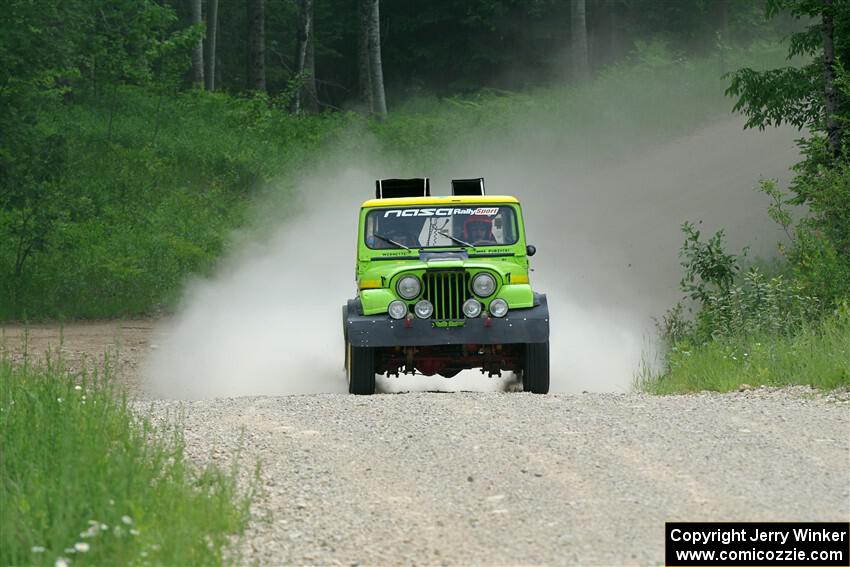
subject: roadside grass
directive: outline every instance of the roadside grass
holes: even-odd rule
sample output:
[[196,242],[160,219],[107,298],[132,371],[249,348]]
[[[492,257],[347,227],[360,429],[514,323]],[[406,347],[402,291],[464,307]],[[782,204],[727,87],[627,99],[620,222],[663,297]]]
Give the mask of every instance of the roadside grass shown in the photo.
[[635,382],[636,389],[655,394],[673,394],[707,390],[723,392],[737,390],[741,385],[760,386],[810,385],[823,390],[850,389],[850,309],[845,305],[819,322],[807,325],[795,333],[787,335],[773,333],[759,335],[718,338],[703,345],[693,346],[683,342],[673,345],[666,357],[666,368],[658,373],[646,368],[640,371]]
[[0,565],[53,565],[61,557],[76,565],[222,565],[224,547],[246,527],[251,496],[237,489],[236,470],[224,471],[214,466],[199,468],[187,463],[181,429],[158,427],[131,412],[125,392],[113,382],[108,371],[71,374],[55,356],[42,363],[14,362],[0,354],[0,430],[3,436],[0,457]]

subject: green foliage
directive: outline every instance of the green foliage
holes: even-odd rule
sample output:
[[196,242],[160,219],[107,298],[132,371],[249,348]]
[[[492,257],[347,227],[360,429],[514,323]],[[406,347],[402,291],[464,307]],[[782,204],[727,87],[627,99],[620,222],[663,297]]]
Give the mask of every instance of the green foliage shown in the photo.
[[[727,93],[738,98],[734,109],[748,115],[747,127],[763,128],[786,123],[812,131],[812,136],[799,142],[806,159],[795,167],[797,175],[792,185],[793,198],[788,198],[772,180],[762,181],[762,190],[771,200],[767,213],[783,227],[792,244],[780,249],[788,260],[789,279],[782,274],[768,278],[753,267],[736,283],[737,259],[723,251],[722,232],[704,244],[699,239],[699,233],[686,223],[683,228],[687,237],[682,253],[685,272],[681,289],[697,302],[695,317],[689,319],[681,302],[664,316],[658,326],[669,349],[662,373],[643,372],[641,387],[660,393],[706,389],[729,390],[742,383],[775,385],[801,383],[827,388],[847,387],[850,380],[850,311],[847,306],[850,299],[850,164],[847,159],[847,126],[850,121],[850,92],[844,63],[850,58],[850,1],[836,0],[830,4],[817,0],[767,0],[768,16],[790,11],[791,17],[810,22],[807,28],[792,34],[787,57],[803,57],[808,61],[803,66],[757,71],[745,67],[733,73]],[[838,151],[828,150],[825,140],[826,123],[823,18],[833,18],[837,85],[839,92],[832,117],[840,124]],[[788,205],[807,205],[806,216],[795,222]]]
[[[21,316],[17,306],[27,304],[35,286],[41,285],[33,259],[43,255],[67,253],[58,249],[69,228],[78,225],[80,219],[99,212],[104,197],[94,197],[98,182],[80,175],[80,124],[67,120],[74,100],[87,94],[109,110],[106,143],[85,159],[100,156],[111,141],[119,91],[122,84],[172,84],[179,69],[171,59],[181,48],[186,50],[191,33],[169,33],[167,28],[175,22],[173,11],[153,1],[81,0],[32,2],[13,0],[0,18],[0,114],[0,237],[12,246],[0,248],[0,291],[12,301],[0,303],[0,317]],[[42,294],[57,290],[43,289]]]
[[700,233],[688,222],[681,228],[687,237],[680,253],[685,276],[680,283],[681,290],[696,303],[696,313],[693,319],[688,318],[681,303],[666,313],[659,323],[659,328],[666,343],[676,349],[684,345],[704,345],[720,338],[730,339],[754,336],[792,334],[819,317],[822,311],[822,301],[816,296],[807,294],[807,288],[798,280],[787,281],[783,274],[767,277],[758,266],[753,266],[740,277],[735,277],[740,269],[739,258],[724,251],[723,231],[718,232],[706,242],[700,241]]
[[[686,239],[680,251],[680,256],[685,273],[679,287],[692,299],[705,303],[710,297],[727,294],[736,274],[739,270],[738,258],[734,255],[726,252],[723,247],[724,231],[720,230],[706,242],[700,241],[700,233],[691,222],[685,222],[681,227]],[[742,255],[746,256],[746,249]]]
[[850,388],[850,306],[846,303],[820,321],[804,325],[793,333],[750,333],[745,335],[723,336],[704,344],[675,343],[667,356],[667,364],[662,372],[656,373],[646,369],[637,377],[636,386],[641,390],[659,394],[683,393],[707,390],[724,392],[737,389],[743,384],[754,386],[779,386],[803,384],[826,390]]
[[819,123],[823,113],[820,91],[822,90],[822,71],[815,65],[808,65],[802,68],[790,67],[758,71],[748,68],[742,69],[732,74],[728,94],[739,98],[732,109],[744,112],[747,116],[746,127],[763,129],[769,126],[778,126],[786,122],[800,129],[811,127]]
[[[822,130],[825,125],[823,121],[823,45],[821,31],[821,20],[826,4],[820,0],[767,0],[768,16],[775,16],[788,11],[793,18],[809,24],[802,30],[791,35],[788,52],[788,59],[800,57],[805,59],[805,65],[758,71],[746,67],[729,74],[731,81],[726,93],[737,98],[735,110],[743,112],[748,118],[747,126],[760,128],[785,123],[812,130]],[[850,0],[833,0],[833,8],[835,49],[837,61],[846,63],[850,57]],[[850,112],[846,95],[839,103],[840,114]]]
[[[850,309],[846,293],[847,280],[839,270],[848,270],[846,262],[826,261],[823,253],[809,263],[797,258],[790,265],[790,274],[765,275],[762,269],[754,266],[738,277],[734,275],[740,268],[736,257],[724,251],[722,231],[706,242],[700,241],[698,232],[688,222],[682,227],[687,238],[681,252],[686,277],[681,282],[682,291],[695,301],[695,314],[690,318],[680,302],[657,323],[667,349],[662,370],[642,369],[636,386],[653,393],[671,393],[704,390],[728,391],[742,384],[763,385],[808,384],[821,388],[850,387]],[[763,182],[763,189],[772,198],[771,215],[789,229],[792,219],[774,182]],[[823,250],[807,244],[814,233],[808,229],[812,219],[805,219],[798,226],[791,257]],[[819,246],[829,241],[818,240]],[[830,301],[840,297],[837,304]]]
[[[791,198],[780,190],[774,181],[768,180],[762,182],[762,190],[773,199],[769,210],[772,218],[780,224],[791,238],[791,245],[783,251],[791,264],[796,280],[807,293],[818,298],[827,305],[833,305],[850,298],[850,164],[845,163],[833,168],[819,167],[797,178],[795,188],[798,197]],[[809,213],[794,225],[788,206],[799,202],[799,195],[805,195]]]
[[250,499],[236,489],[236,468],[227,473],[211,465],[200,469],[187,463],[181,429],[166,429],[134,414],[126,398],[107,373],[69,374],[55,358],[43,365],[14,363],[0,358],[0,428],[3,432],[3,449],[0,461],[0,565],[52,565],[60,557],[72,558],[75,565],[222,565],[222,550],[246,525]]
[[[303,119],[285,114],[264,96],[241,99],[218,93],[195,91],[167,97],[143,87],[122,87],[111,101],[83,97],[75,104],[45,111],[42,120],[64,133],[63,167],[42,165],[35,170],[50,177],[21,195],[24,204],[0,207],[0,232],[16,245],[0,247],[0,294],[12,301],[0,301],[0,318],[55,317],[99,317],[146,313],[172,305],[189,275],[208,273],[227,245],[228,234],[243,223],[252,197],[283,172],[303,170],[314,151],[344,126],[347,116],[330,114]],[[28,251],[25,264],[19,263],[18,242]]]

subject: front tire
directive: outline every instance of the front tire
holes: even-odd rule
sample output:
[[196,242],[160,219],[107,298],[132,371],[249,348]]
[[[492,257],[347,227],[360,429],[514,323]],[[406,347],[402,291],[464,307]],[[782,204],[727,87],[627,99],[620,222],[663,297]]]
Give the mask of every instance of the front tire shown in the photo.
[[549,341],[542,343],[527,343],[525,347],[524,366],[522,379],[524,391],[539,394],[547,394],[549,391],[550,375],[549,354]]
[[367,347],[353,347],[350,342],[347,342],[347,373],[350,393],[358,395],[370,395],[375,393],[375,376],[374,349]]

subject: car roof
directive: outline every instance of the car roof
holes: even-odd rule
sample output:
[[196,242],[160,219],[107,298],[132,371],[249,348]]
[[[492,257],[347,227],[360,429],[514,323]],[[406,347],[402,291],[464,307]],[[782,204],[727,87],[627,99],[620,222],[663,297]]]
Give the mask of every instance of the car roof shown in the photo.
[[413,197],[374,199],[368,200],[363,203],[361,207],[365,208],[395,206],[422,205],[433,205],[442,206],[460,204],[519,204],[518,200],[514,196],[487,195],[479,196],[443,196]]

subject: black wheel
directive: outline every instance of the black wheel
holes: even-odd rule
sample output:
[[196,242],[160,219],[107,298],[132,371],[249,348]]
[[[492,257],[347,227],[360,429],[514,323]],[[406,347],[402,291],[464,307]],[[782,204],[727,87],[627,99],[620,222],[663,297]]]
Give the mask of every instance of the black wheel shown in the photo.
[[354,347],[349,343],[347,343],[347,373],[350,393],[360,395],[370,395],[375,393],[375,378],[374,349],[366,347]]
[[527,343],[525,346],[525,358],[522,379],[524,391],[539,394],[544,394],[548,393],[550,380],[549,355],[549,341],[542,343]]

